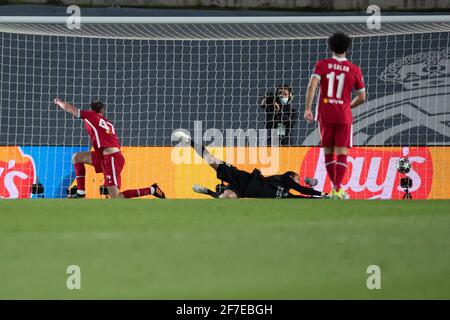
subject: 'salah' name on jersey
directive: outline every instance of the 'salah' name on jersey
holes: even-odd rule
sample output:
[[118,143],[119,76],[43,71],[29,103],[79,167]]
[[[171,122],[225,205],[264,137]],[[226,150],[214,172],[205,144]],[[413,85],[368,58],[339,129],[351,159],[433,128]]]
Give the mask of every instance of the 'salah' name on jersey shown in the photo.
[[328,63],[328,69],[333,70],[337,70],[341,71],[348,72],[350,71],[350,67],[345,65],[337,64]]

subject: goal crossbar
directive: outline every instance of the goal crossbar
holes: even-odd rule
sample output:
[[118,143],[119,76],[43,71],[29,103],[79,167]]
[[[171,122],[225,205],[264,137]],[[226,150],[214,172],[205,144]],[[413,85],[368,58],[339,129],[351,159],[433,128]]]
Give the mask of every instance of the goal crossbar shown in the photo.
[[[109,17],[101,16],[81,16],[79,22],[89,24],[312,24],[319,23],[323,24],[360,23],[365,23],[370,16],[270,16],[257,16],[219,17],[215,16],[207,17],[197,17],[193,16],[187,17],[125,17],[113,16]],[[405,15],[401,16],[395,15],[388,15],[386,16],[380,16],[382,23],[443,23],[450,22],[450,15]],[[65,24],[69,16],[0,16],[0,23],[12,23],[25,24],[29,23],[38,24]]]
[[[57,36],[122,39],[161,40],[261,40],[327,38],[331,32],[340,31],[355,37],[438,32],[450,32],[450,15],[433,15],[381,16],[380,21],[368,20],[370,16],[358,16],[312,16],[270,17],[266,16],[250,17],[246,16],[236,17],[140,17],[81,17],[77,20],[69,16],[52,17],[48,16],[0,16],[0,32],[9,33]],[[381,28],[371,28],[372,21],[381,23]],[[75,23],[79,23],[79,28],[67,28]],[[324,27],[317,29],[317,24]]]

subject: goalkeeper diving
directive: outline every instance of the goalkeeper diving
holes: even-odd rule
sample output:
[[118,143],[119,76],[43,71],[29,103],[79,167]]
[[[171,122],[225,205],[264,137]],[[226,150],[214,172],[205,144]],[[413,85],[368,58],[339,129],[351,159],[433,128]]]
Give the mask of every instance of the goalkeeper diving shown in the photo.
[[[240,170],[229,164],[212,156],[204,146],[195,144],[191,139],[189,135],[181,131],[174,132],[174,137],[182,142],[191,146],[216,172],[218,179],[227,183],[229,185],[220,188],[215,192],[206,188],[196,185],[193,187],[195,192],[206,194],[216,198],[312,198],[321,198],[328,197],[327,194],[302,185],[300,183],[300,176],[291,170],[279,175],[263,176],[259,170],[255,168],[251,173],[246,171]],[[299,195],[290,193],[291,189],[303,194]]]

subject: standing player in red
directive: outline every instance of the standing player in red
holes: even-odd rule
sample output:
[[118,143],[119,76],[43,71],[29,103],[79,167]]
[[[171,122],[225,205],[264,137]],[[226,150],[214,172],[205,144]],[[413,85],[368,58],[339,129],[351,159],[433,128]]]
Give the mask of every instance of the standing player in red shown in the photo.
[[[346,60],[346,53],[351,44],[351,39],[343,33],[336,33],[327,40],[333,55],[331,59],[320,60],[316,63],[315,68],[308,85],[306,99],[306,109],[304,115],[304,119],[311,123],[313,120],[312,105],[317,87],[320,83],[320,88],[315,120],[318,120],[322,146],[325,154],[325,166],[333,186],[330,196],[333,198],[344,199],[348,197],[341,184],[347,168],[347,158],[348,148],[352,147],[352,109],[363,103],[366,99],[366,93],[362,73],[359,67]],[[356,97],[352,100],[352,90],[356,91]],[[333,154],[337,155],[336,161]]]
[[73,155],[73,161],[77,183],[77,194],[71,198],[85,198],[85,164],[93,165],[97,173],[103,172],[104,178],[104,185],[108,190],[108,194],[113,198],[131,198],[149,195],[153,195],[158,198],[166,198],[163,192],[155,182],[151,187],[127,190],[120,193],[121,177],[121,172],[125,163],[125,159],[122,154],[120,148],[120,144],[113,124],[104,117],[105,107],[103,103],[99,102],[91,102],[91,111],[81,110],[57,98],[53,102],[64,110],[84,120],[86,129],[94,148],[94,152],[78,152]]

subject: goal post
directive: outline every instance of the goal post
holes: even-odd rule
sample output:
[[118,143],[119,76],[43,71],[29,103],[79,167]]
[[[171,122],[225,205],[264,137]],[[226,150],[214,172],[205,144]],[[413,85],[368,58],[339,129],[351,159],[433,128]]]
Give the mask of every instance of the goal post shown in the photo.
[[[381,16],[381,29],[368,28],[366,16],[242,17],[81,17],[81,29],[67,29],[67,17],[0,17],[0,197],[37,197],[31,194],[31,185],[42,184],[45,197],[63,197],[74,178],[71,157],[72,152],[88,151],[90,146],[81,121],[57,110],[51,102],[57,96],[85,110],[93,100],[103,101],[107,107],[106,117],[114,123],[122,143],[126,162],[123,174],[124,188],[147,185],[157,180],[170,198],[199,198],[190,188],[195,183],[213,188],[217,182],[214,172],[189,149],[177,147],[171,136],[175,130],[182,129],[203,142],[220,158],[248,171],[258,166],[266,175],[293,169],[303,177],[316,177],[319,182],[318,188],[326,191],[330,188],[324,167],[317,124],[308,124],[303,120],[306,86],[316,61],[329,56],[326,40],[334,32],[343,31],[352,37],[352,46],[348,54],[350,60],[362,68],[369,101],[354,110],[354,146],[349,153],[349,169],[343,184],[353,199],[399,199],[403,194],[395,164],[400,157],[408,157],[414,167],[408,175],[413,179],[412,198],[433,199],[450,197],[450,188],[446,183],[450,161],[450,15],[406,15],[402,16]],[[290,85],[293,95],[291,109],[280,113],[269,112],[260,106],[261,100],[280,85]],[[88,197],[98,197],[102,177],[89,169],[87,173]],[[269,135],[272,146],[267,148]]]

